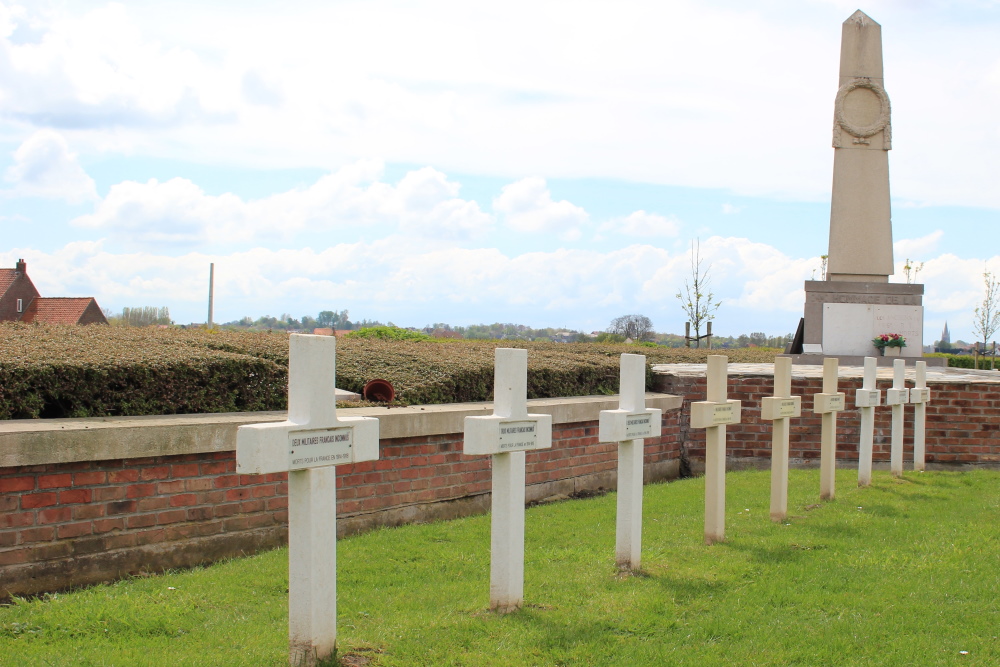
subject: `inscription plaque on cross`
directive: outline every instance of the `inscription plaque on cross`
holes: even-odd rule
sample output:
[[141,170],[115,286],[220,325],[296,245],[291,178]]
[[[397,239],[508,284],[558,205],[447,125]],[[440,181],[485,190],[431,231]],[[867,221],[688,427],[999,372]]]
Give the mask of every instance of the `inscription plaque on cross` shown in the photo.
[[821,414],[821,466],[820,475],[822,499],[833,499],[835,495],[836,449],[836,425],[837,413],[845,408],[845,394],[837,391],[838,386],[839,360],[835,358],[824,359],[823,375],[823,392],[814,395],[814,413]]
[[467,455],[492,455],[490,607],[494,610],[504,613],[518,609],[523,601],[524,555],[525,451],[551,448],[552,416],[545,414],[528,414],[527,409],[527,351],[523,349],[496,348],[495,355],[494,413],[490,416],[465,417],[463,453]]
[[337,418],[335,398],[335,367],[336,337],[292,334],[289,343],[288,419],[282,422],[240,426],[237,435],[237,472],[244,474],[288,473],[289,529],[289,662],[293,665],[312,665],[331,656],[336,644],[336,465],[375,460],[379,454],[379,428],[377,419],[365,417]]
[[874,429],[874,409],[881,404],[881,393],[877,388],[877,359],[873,357],[866,357],[864,361],[864,371],[862,388],[856,390],[855,403],[860,411],[860,432],[858,482],[859,486],[868,486],[871,482]]
[[926,362],[918,361],[915,364],[915,387],[910,389],[909,396],[910,402],[914,404],[914,470],[919,471],[925,470],[925,440],[926,406],[930,399],[930,390],[926,385]]
[[892,407],[890,466],[891,474],[898,477],[903,474],[904,427],[905,405],[909,400],[909,393],[905,385],[905,361],[901,359],[895,359],[893,366],[893,387],[886,391],[886,404]]
[[772,421],[771,498],[770,515],[771,521],[783,521],[787,515],[789,436],[789,419],[801,417],[801,396],[791,396],[791,357],[776,357],[774,364],[774,384],[773,397],[763,397],[761,407],[761,419]]
[[725,482],[726,460],[726,425],[741,423],[741,401],[727,399],[728,357],[720,355],[709,355],[707,361],[706,401],[691,403],[690,427],[706,429],[705,460],[705,543],[710,545],[725,539]]
[[645,407],[646,356],[633,354],[622,354],[620,358],[620,389],[619,408],[615,410],[602,410],[599,415],[599,442],[618,442],[617,514],[616,523],[616,563],[618,567],[636,570],[640,569],[641,549],[644,443],[643,438],[658,437],[661,433],[662,410]]

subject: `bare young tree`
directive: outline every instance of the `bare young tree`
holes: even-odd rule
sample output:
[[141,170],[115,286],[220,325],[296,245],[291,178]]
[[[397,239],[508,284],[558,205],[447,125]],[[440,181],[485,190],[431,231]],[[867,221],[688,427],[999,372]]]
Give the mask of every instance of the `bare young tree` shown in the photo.
[[913,284],[916,280],[917,275],[924,267],[924,262],[917,262],[907,258],[903,268],[907,285],[908,284]]
[[710,287],[709,268],[702,268],[703,261],[700,257],[700,239],[692,241],[691,260],[691,281],[685,280],[684,290],[675,295],[680,300],[684,311],[695,332],[696,346],[700,347],[701,330],[704,324],[713,320],[715,312],[722,303],[713,301],[714,297]]
[[990,340],[1000,327],[1000,284],[994,274],[988,271],[984,271],[985,294],[982,304],[975,308],[974,315],[973,334],[982,338],[984,350]]
[[650,319],[644,315],[634,314],[621,316],[614,319],[608,329],[608,332],[619,335],[636,342],[646,340],[653,332],[652,323]]

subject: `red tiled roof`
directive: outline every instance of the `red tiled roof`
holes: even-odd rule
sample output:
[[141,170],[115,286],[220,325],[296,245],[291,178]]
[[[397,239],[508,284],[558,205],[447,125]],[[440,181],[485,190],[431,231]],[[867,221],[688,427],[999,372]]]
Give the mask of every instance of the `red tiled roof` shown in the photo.
[[50,297],[46,298],[39,297],[32,300],[22,317],[20,321],[28,323],[36,322],[54,324],[77,324],[90,303],[94,301],[93,297],[73,298]]
[[17,271],[14,269],[10,269],[0,268],[0,296],[2,296],[13,283],[17,275]]

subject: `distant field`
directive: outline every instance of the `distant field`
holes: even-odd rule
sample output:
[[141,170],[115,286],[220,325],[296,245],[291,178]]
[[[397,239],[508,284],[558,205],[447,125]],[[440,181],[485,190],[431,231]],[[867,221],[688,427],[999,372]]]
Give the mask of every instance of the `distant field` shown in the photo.
[[[279,333],[115,327],[42,326],[0,323],[0,415],[1,419],[277,410],[286,408],[288,334]],[[528,396],[534,398],[617,393],[619,354],[626,352],[645,354],[650,364],[704,361],[710,350],[585,343],[562,344],[514,341],[452,340],[404,341],[347,338],[338,340],[337,385],[359,393],[367,381],[378,377],[393,383],[399,401],[408,405],[492,400],[493,350],[497,347],[517,347],[529,350]],[[731,361],[772,361],[778,350],[766,348],[745,348],[727,351]]]
[[[857,488],[857,471],[838,470],[838,500],[819,503],[819,470],[793,470],[790,476],[789,519],[776,525],[768,519],[769,471],[728,474],[727,541],[707,548],[702,542],[704,490],[702,477],[645,488],[642,574],[623,577],[614,567],[615,495],[528,508],[526,518],[525,609],[503,617],[489,612],[489,516],[381,530],[341,540],[338,545],[338,631],[343,665],[493,667],[716,665],[962,665],[1000,665],[1000,520],[1000,474],[995,471],[907,473],[901,480],[876,471],[872,488]],[[21,666],[274,666],[287,665],[287,549],[200,569],[134,580],[0,607],[0,663]]]

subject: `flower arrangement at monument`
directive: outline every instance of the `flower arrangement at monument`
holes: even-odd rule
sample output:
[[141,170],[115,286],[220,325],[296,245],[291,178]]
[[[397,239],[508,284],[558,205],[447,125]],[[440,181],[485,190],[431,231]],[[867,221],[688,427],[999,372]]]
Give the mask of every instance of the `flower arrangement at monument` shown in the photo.
[[877,348],[882,356],[885,356],[888,348],[890,352],[894,352],[897,357],[902,348],[906,346],[906,340],[902,335],[894,333],[882,334],[875,337],[872,341],[873,345]]

